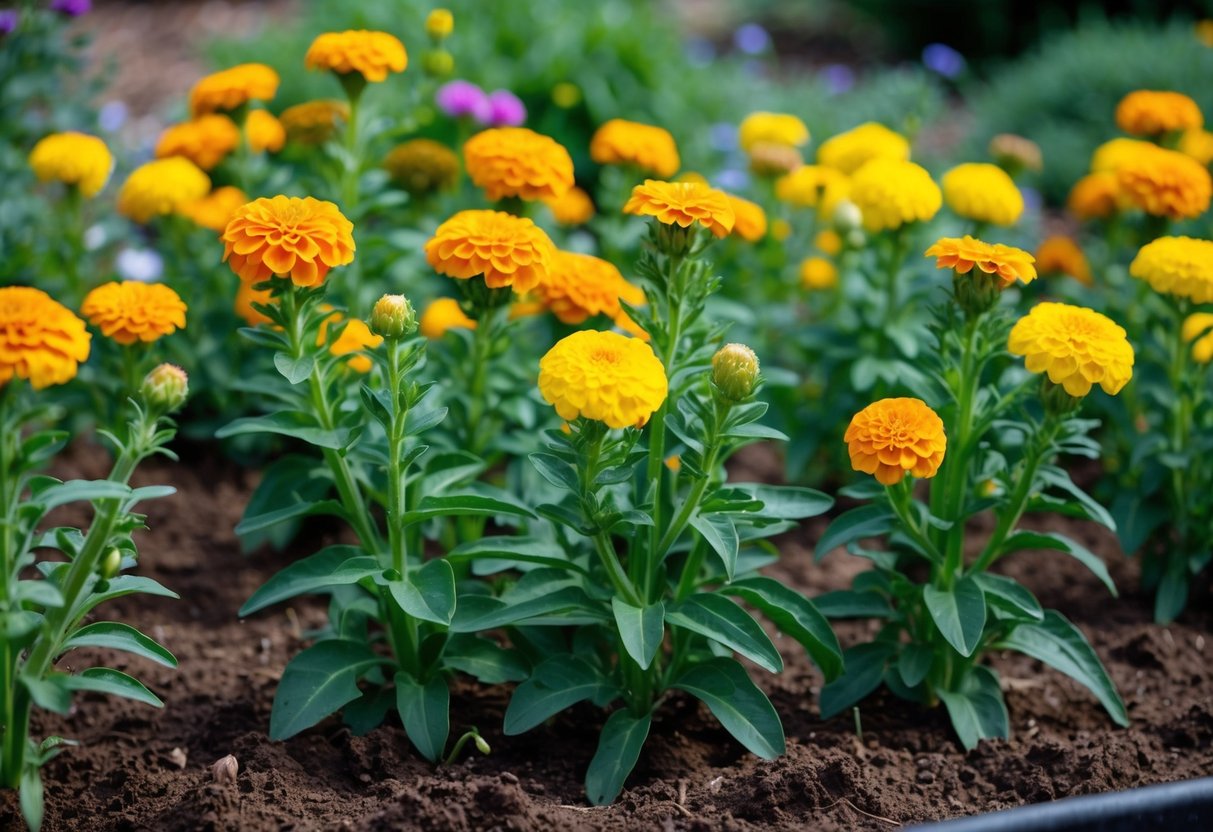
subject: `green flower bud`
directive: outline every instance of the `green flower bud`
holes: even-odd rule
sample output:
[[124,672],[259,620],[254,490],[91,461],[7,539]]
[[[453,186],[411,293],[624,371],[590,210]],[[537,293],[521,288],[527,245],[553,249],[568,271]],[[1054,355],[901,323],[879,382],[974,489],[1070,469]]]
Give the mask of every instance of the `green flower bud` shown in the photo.
[[727,401],[737,403],[744,401],[752,395],[759,379],[759,361],[754,351],[747,346],[735,343],[724,346],[712,357],[712,381],[719,394]]
[[1045,374],[1042,378],[1042,386],[1041,397],[1046,412],[1055,416],[1063,417],[1074,414],[1081,406],[1084,397],[1075,397],[1069,394],[1061,384],[1054,384]]
[[694,247],[699,235],[697,226],[684,227],[674,224],[665,224],[655,220],[652,222],[654,243],[657,249],[668,256],[679,257],[687,255]]
[[491,751],[489,744],[478,734],[474,736],[474,742],[478,750],[485,755],[489,755]]
[[985,273],[978,269],[974,269],[967,274],[953,273],[953,286],[954,298],[969,319],[993,308],[998,302],[1002,289],[1002,281],[998,276]]
[[145,377],[140,388],[140,396],[149,407],[162,413],[170,413],[179,409],[184,403],[188,395],[188,376],[182,368],[168,363],[162,363],[149,372]]
[[116,548],[112,548],[103,558],[99,566],[99,574],[102,579],[107,581],[115,577],[118,573],[121,567],[122,556],[120,551]]
[[411,335],[417,330],[418,324],[414,308],[409,300],[401,294],[385,294],[375,303],[369,322],[373,333],[388,339],[398,339]]
[[442,49],[434,49],[426,52],[423,57],[423,68],[426,74],[435,77],[445,77],[451,74],[454,68],[454,59],[450,52]]

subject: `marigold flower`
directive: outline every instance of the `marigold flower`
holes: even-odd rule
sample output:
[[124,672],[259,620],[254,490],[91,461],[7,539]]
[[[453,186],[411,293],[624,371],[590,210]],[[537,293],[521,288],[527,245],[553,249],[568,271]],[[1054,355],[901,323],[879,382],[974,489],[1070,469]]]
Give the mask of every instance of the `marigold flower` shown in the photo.
[[677,172],[681,164],[679,153],[672,135],[663,128],[621,119],[611,119],[598,128],[591,139],[590,154],[594,162],[605,165],[632,165],[664,179],[671,177]]
[[936,258],[937,269],[950,269],[959,274],[968,274],[975,266],[983,273],[997,276],[1004,290],[1018,280],[1028,284],[1038,276],[1033,264],[1035,258],[1026,251],[1001,244],[989,244],[967,235],[962,238],[941,238],[926,251],[925,256]]
[[910,143],[904,136],[878,123],[868,122],[828,139],[818,148],[817,159],[819,164],[839,170],[849,175],[855,173],[868,162],[875,159],[906,161],[910,160]]
[[1084,220],[1106,218],[1117,212],[1121,206],[1123,198],[1120,191],[1116,174],[1112,172],[1103,171],[1089,174],[1078,181],[1071,190],[1067,200],[1067,208],[1077,219]]
[[241,280],[238,287],[233,308],[236,315],[244,320],[251,327],[272,322],[270,318],[255,308],[254,304],[268,306],[276,302],[270,289],[256,289],[256,284]]
[[457,279],[470,279],[482,274],[488,288],[513,287],[520,295],[530,291],[546,279],[557,251],[547,234],[529,219],[491,210],[470,210],[457,213],[439,226],[425,246],[426,259],[438,273]]
[[201,227],[218,232],[222,232],[236,211],[249,201],[246,194],[235,186],[222,186],[196,201],[183,206],[179,209],[179,213],[188,218]]
[[1089,264],[1082,250],[1072,238],[1060,234],[1049,237],[1042,242],[1036,253],[1036,267],[1038,272],[1042,274],[1054,273],[1067,275],[1088,286],[1093,285],[1093,279]]
[[466,315],[455,299],[443,297],[435,300],[429,304],[422,314],[420,322],[420,331],[423,336],[431,340],[439,338],[451,329],[476,329],[478,323]]
[[1064,388],[1071,397],[1080,398],[1088,394],[1094,384],[1099,384],[1110,396],[1117,393],[1131,380],[1134,354],[1124,329],[1102,314],[1089,309],[1056,302],[1041,302],[1015,324],[1008,339],[1008,349],[1013,353],[1025,357],[1026,368],[1033,373],[1046,373],[1051,382]]
[[75,187],[83,197],[92,197],[102,190],[108,180],[113,167],[113,157],[104,142],[97,137],[77,132],[62,132],[48,135],[36,143],[29,156],[28,161],[36,176],[42,181],[56,180]]
[[286,141],[286,130],[280,120],[267,110],[257,109],[250,111],[247,115],[244,127],[250,150],[255,153],[268,152],[274,153],[282,149]]
[[447,8],[437,8],[430,11],[426,19],[425,26],[427,34],[435,40],[441,40],[450,36],[454,27],[454,16]]
[[1103,172],[1115,172],[1121,168],[1125,162],[1137,156],[1143,147],[1153,145],[1142,140],[1120,137],[1105,142],[1095,149],[1092,155],[1090,169],[1092,173]]
[[383,82],[390,72],[403,72],[407,65],[407,53],[401,41],[393,35],[384,32],[363,30],[349,30],[321,34],[312,42],[305,56],[305,68],[330,70],[340,75],[360,73],[367,82]]
[[383,164],[392,180],[411,195],[422,196],[453,188],[458,182],[460,170],[458,159],[453,151],[439,142],[425,138],[417,138],[402,143],[389,152]]
[[739,126],[738,139],[743,150],[749,151],[757,145],[764,144],[798,147],[807,143],[810,137],[809,132],[803,121],[794,115],[768,112],[754,112],[745,117]]
[[810,257],[803,260],[799,267],[800,281],[803,288],[808,291],[833,289],[838,283],[838,272],[836,266],[828,259],[821,257]]
[[779,200],[800,208],[817,208],[819,216],[823,218],[831,217],[838,204],[849,197],[851,186],[850,178],[834,168],[818,165],[804,165],[780,177],[775,184],[775,194]]
[[883,485],[892,486],[901,482],[907,473],[919,478],[932,478],[937,472],[946,454],[947,440],[942,420],[925,402],[916,398],[886,398],[870,404],[854,415],[844,435],[852,466],[857,471],[873,475]]
[[662,224],[687,228],[697,223],[708,229],[715,237],[722,238],[728,235],[734,227],[735,217],[727,196],[722,192],[703,184],[688,182],[665,182],[651,179],[634,187],[631,195],[623,209],[623,213],[640,216],[653,216]]
[[286,108],[279,116],[279,120],[291,142],[309,145],[321,144],[333,136],[339,126],[349,119],[349,106],[346,101],[322,99],[309,101]]
[[756,242],[765,237],[768,229],[767,215],[761,205],[746,199],[729,194],[725,194],[733,210],[735,220],[732,234],[737,236],[749,242]]
[[1011,170],[1022,169],[1040,171],[1043,167],[1042,153],[1038,144],[1022,136],[1002,132],[992,137],[988,147],[989,153],[1002,168]]
[[1133,158],[1126,160],[1117,172],[1118,187],[1136,206],[1152,215],[1169,217],[1173,219],[1196,218],[1208,209],[1213,191],[1213,181],[1207,168],[1184,154],[1145,143]]
[[813,243],[814,247],[825,254],[832,256],[836,256],[842,249],[842,239],[838,232],[832,229],[826,229],[819,232],[815,235]]
[[1187,298],[1198,304],[1213,302],[1213,242],[1201,239],[1171,236],[1158,238],[1142,247],[1130,265],[1130,274],[1136,278],[1144,280],[1157,292]]
[[561,198],[574,184],[573,163],[568,151],[553,139],[523,127],[499,127],[482,131],[466,142],[463,151],[466,168],[474,184],[484,189],[489,200],[498,200],[507,197],[519,197],[526,200]]
[[1177,149],[1182,153],[1194,159],[1207,167],[1213,162],[1213,132],[1198,128],[1188,130],[1181,134]]
[[942,206],[942,196],[940,190],[925,169],[911,162],[888,159],[875,159],[859,169],[853,177],[850,198],[861,210],[865,228],[872,232],[897,229],[906,223],[931,220]]
[[225,250],[223,259],[242,280],[254,283],[265,281],[273,277],[290,278],[295,285],[304,287],[321,285],[331,267],[345,265],[353,261],[355,250],[352,224],[333,203],[308,197],[302,199],[280,195],[272,198],[260,198],[237,209],[222,235]]
[[[557,250],[546,278],[536,288],[535,293],[557,318],[566,324],[577,325],[594,315],[603,314],[613,319],[621,314],[620,298],[628,291],[625,287],[630,285],[615,266],[606,260],[589,255]],[[639,295],[643,303],[643,291]],[[636,302],[626,297],[629,302]]]
[[1154,136],[1177,131],[1203,127],[1203,116],[1196,102],[1187,95],[1169,91],[1138,90],[1130,93],[1121,100],[1116,109],[1116,121],[1118,126],[1127,133],[1134,135]]
[[195,118],[203,114],[218,111],[228,111],[236,109],[252,100],[269,100],[275,96],[280,80],[277,72],[267,65],[259,63],[246,63],[207,76],[197,81],[190,94],[190,111]]
[[943,196],[949,207],[959,216],[979,222],[1003,226],[1012,225],[1018,220],[1024,209],[1023,197],[1010,175],[996,165],[983,163],[969,163],[957,166],[945,173],[942,179]]
[[162,133],[155,148],[156,158],[179,156],[189,159],[201,169],[210,171],[240,145],[240,131],[228,116],[218,113],[206,113],[192,120],[171,126]]
[[0,387],[15,378],[27,379],[35,390],[67,382],[76,376],[78,365],[88,358],[91,338],[84,321],[39,289],[17,286],[0,287]]
[[[335,356],[351,356],[346,361],[347,366],[360,373],[369,373],[373,366],[373,360],[368,356],[363,354],[351,355],[379,347],[384,340],[382,336],[373,334],[365,322],[358,319],[350,319],[346,324],[337,338],[329,346],[330,353]],[[318,345],[325,343],[327,333],[325,325],[326,321],[321,327]],[[340,322],[341,316],[336,314],[333,321],[335,325]]]
[[211,183],[209,177],[191,161],[183,157],[171,157],[146,163],[133,171],[121,187],[117,201],[117,208],[120,213],[137,222],[144,223],[159,215],[174,213],[204,197],[210,191]]
[[96,287],[87,294],[81,307],[81,313],[107,337],[121,345],[128,346],[137,342],[151,343],[185,326],[187,306],[173,289],[161,283],[146,283],[138,281],[115,281]]
[[581,188],[574,186],[567,191],[562,197],[542,200],[548,208],[558,224],[570,226],[581,225],[589,221],[595,214],[595,208],[592,200],[589,195]]
[[538,385],[543,398],[555,407],[557,414],[568,422],[580,417],[603,422],[610,428],[642,427],[664,402],[668,392],[668,383],[663,365],[645,341],[611,332],[579,331],[561,340],[540,360]]
[[1192,343],[1192,356],[1195,361],[1202,364],[1208,364],[1213,358],[1213,314],[1199,312],[1189,315],[1182,324],[1181,335],[1185,342]]

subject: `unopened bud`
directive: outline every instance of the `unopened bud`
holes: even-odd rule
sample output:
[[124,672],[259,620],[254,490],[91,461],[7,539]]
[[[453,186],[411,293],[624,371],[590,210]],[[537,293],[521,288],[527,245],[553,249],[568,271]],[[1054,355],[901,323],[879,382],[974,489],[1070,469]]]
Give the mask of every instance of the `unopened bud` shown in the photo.
[[489,755],[491,751],[489,744],[478,733],[473,739],[477,749],[484,755]]
[[1048,414],[1061,417],[1071,415],[1081,407],[1083,397],[1072,396],[1062,385],[1054,383],[1045,374],[1042,381],[1042,399],[1045,410]]
[[373,333],[388,339],[398,339],[411,335],[417,330],[418,324],[414,308],[408,298],[398,294],[385,294],[375,303],[369,322]]
[[454,68],[454,59],[450,52],[442,49],[435,49],[425,53],[423,57],[423,68],[428,75],[435,77],[445,77],[451,74]]
[[738,404],[752,395],[759,379],[759,361],[754,351],[747,346],[734,343],[723,347],[712,357],[712,381],[719,393],[728,401]]
[[860,207],[849,200],[842,200],[836,205],[833,215],[833,222],[835,227],[840,233],[844,233],[862,229],[863,217]]
[[239,767],[237,759],[233,755],[229,754],[212,764],[211,769],[213,781],[218,784],[223,785],[235,785]]
[[439,8],[431,11],[426,19],[425,26],[427,34],[435,40],[443,40],[453,32],[454,20],[452,12],[444,8]]
[[140,393],[144,401],[151,407],[164,413],[168,413],[178,410],[184,403],[188,395],[188,377],[184,370],[178,366],[163,362],[148,373],[141,384]]
[[107,581],[115,577],[118,573],[121,567],[122,556],[120,551],[116,548],[112,548],[103,558],[99,566],[99,572],[101,579]]

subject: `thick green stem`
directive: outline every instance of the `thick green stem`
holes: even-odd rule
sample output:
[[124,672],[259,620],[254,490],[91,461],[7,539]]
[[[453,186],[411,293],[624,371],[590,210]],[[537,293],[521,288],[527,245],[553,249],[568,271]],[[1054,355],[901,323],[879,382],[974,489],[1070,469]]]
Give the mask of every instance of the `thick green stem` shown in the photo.
[[703,463],[703,476],[694,483],[670,525],[666,530],[654,552],[655,563],[662,562],[690,521],[714,475],[720,448],[719,429],[729,409],[728,405],[717,399],[713,411],[713,420],[705,434],[705,451]]
[[[1188,344],[1185,339],[1182,325],[1187,313],[1187,304],[1182,302],[1178,305],[1171,350],[1172,354],[1169,369],[1169,380],[1177,400],[1170,431],[1170,450],[1177,458],[1185,455],[1189,445],[1194,407],[1187,380],[1188,358]],[[1187,557],[1189,516],[1187,478],[1191,474],[1189,466],[1171,466],[1171,488],[1174,505],[1173,521],[1180,546],[1172,548],[1168,556],[1168,569],[1174,569],[1177,560],[1185,561]]]
[[482,312],[472,335],[472,365],[468,391],[469,403],[465,428],[467,447],[476,455],[482,454],[494,432],[483,424],[486,414],[490,412],[488,400],[488,379],[494,343],[503,308],[493,307]]
[[979,325],[980,316],[966,318],[958,392],[957,421],[950,454],[945,464],[942,496],[939,501],[942,505],[941,518],[953,524],[951,528],[940,532],[944,540],[945,559],[941,576],[944,588],[950,588],[962,566],[965,529],[963,514],[967,492],[967,481],[973,408],[978,381],[974,358],[975,340]]
[[911,479],[907,474],[893,486],[886,486],[886,493],[889,498],[890,505],[905,531],[924,551],[931,560],[936,563],[942,562],[943,557],[929,536],[915,517],[912,508]]
[[346,156],[342,179],[342,200],[347,216],[355,216],[359,195],[359,179],[361,164],[361,158],[358,142],[358,130],[360,94],[349,94],[349,114],[344,133],[344,144]]
[[971,568],[970,572],[983,572],[997,559],[1001,546],[1024,514],[1031,496],[1037,472],[1052,448],[1052,444],[1060,424],[1059,418],[1049,413],[1030,443],[1011,498],[1000,514],[995,530],[980,556]]

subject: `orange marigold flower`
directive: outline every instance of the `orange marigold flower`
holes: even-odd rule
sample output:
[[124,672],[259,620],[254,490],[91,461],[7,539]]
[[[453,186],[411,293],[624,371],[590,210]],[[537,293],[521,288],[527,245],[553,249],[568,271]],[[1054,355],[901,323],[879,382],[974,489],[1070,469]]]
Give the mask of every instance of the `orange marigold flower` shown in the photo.
[[321,69],[330,70],[338,74],[360,73],[368,82],[383,82],[390,72],[403,72],[407,65],[407,53],[401,41],[393,35],[380,31],[348,30],[341,32],[332,32],[319,35],[310,46],[305,56],[305,66],[309,69]]
[[[384,340],[382,336],[373,334],[365,322],[358,319],[350,319],[337,338],[329,346],[330,353],[335,356],[351,356],[346,361],[347,366],[356,371],[364,374],[370,372],[373,366],[373,360],[368,356],[361,353],[367,350],[374,349],[381,345]],[[327,339],[327,324],[331,320],[335,326],[342,320],[340,313],[336,313],[321,324],[320,333],[317,343],[322,346]]]
[[573,162],[567,150],[551,138],[522,127],[500,127],[482,131],[466,142],[463,151],[467,171],[474,184],[484,189],[489,199],[498,200],[507,197],[517,197],[527,200],[542,200],[562,197],[574,185]]
[[612,119],[598,128],[591,139],[590,154],[593,161],[599,164],[632,165],[662,178],[669,178],[677,172],[681,163],[677,147],[672,135],[663,128],[620,119]]
[[1127,159],[1117,172],[1118,187],[1136,206],[1152,215],[1180,219],[1199,217],[1208,209],[1213,191],[1213,181],[1207,168],[1184,154],[1144,143],[1132,158]]
[[235,186],[222,186],[196,201],[182,207],[179,212],[201,227],[220,232],[224,230],[237,209],[249,202],[246,194]]
[[244,127],[250,150],[255,153],[268,152],[278,152],[284,146],[286,139],[286,130],[282,123],[271,113],[261,108],[248,112]]
[[259,63],[246,63],[207,76],[197,81],[190,94],[190,110],[194,117],[210,112],[234,110],[252,100],[269,100],[275,96],[280,80],[277,72],[267,65]]
[[233,308],[236,315],[246,321],[248,325],[252,327],[271,322],[270,318],[255,308],[253,304],[270,305],[275,302],[270,289],[256,289],[256,284],[241,280],[238,287]]
[[826,229],[819,232],[815,235],[813,244],[817,249],[825,254],[832,256],[836,256],[842,249],[842,239],[838,232],[832,229]]
[[1103,172],[1115,172],[1121,168],[1126,161],[1136,157],[1144,146],[1154,146],[1150,142],[1134,139],[1120,137],[1105,142],[1095,149],[1092,155],[1090,169],[1092,173]]
[[622,312],[621,297],[634,305],[643,302],[643,292],[637,287],[631,287],[640,293],[638,302],[628,289],[630,285],[615,266],[608,261],[589,255],[557,250],[546,278],[536,289],[536,294],[560,321],[577,326],[593,315],[603,314],[615,320]]
[[557,223],[570,226],[581,225],[589,221],[595,214],[595,208],[592,200],[589,195],[581,188],[574,186],[567,191],[562,197],[543,200],[544,204],[548,207]]
[[732,233],[737,236],[749,242],[756,242],[765,237],[768,229],[768,223],[766,214],[762,206],[749,200],[729,194],[725,194],[734,212],[735,221]]
[[81,308],[82,314],[107,337],[124,346],[139,342],[150,343],[185,326],[187,306],[173,289],[163,284],[134,281],[108,283],[95,288],[86,295]]
[[42,181],[56,180],[77,187],[83,197],[92,197],[102,190],[109,178],[113,167],[113,156],[101,138],[77,132],[52,133],[37,142],[30,153],[28,161],[36,176]]
[[1131,380],[1134,354],[1124,329],[1105,316],[1093,310],[1061,303],[1044,302],[1038,304],[1015,324],[1008,339],[1008,351],[1025,357],[1025,366],[1030,372],[1047,374],[1051,382],[1064,388],[1069,395],[1077,398],[1087,395],[1094,384],[1099,384],[1110,396],[1117,393]]
[[1010,171],[1024,169],[1040,172],[1043,168],[1043,156],[1039,145],[1031,140],[1015,134],[1003,133],[992,136],[987,150],[999,166]]
[[836,266],[828,259],[821,257],[809,257],[802,261],[799,268],[800,281],[803,288],[810,291],[818,291],[831,289],[838,285],[838,271]]
[[997,275],[1004,289],[1019,280],[1026,284],[1035,279],[1037,274],[1034,264],[1035,258],[1026,251],[1001,244],[989,244],[967,235],[962,238],[941,238],[925,252],[925,256],[936,258],[938,269],[950,269],[960,274],[968,274],[975,266],[983,273]]
[[346,101],[322,99],[309,101],[286,108],[278,117],[286,132],[289,140],[296,143],[310,145],[321,144],[331,138],[339,126],[349,119],[349,106]]
[[1191,157],[1206,167],[1213,163],[1213,132],[1197,128],[1185,131],[1180,138],[1177,149],[1181,152]]
[[1203,127],[1203,116],[1198,106],[1190,96],[1175,92],[1164,91],[1139,90],[1130,93],[1121,100],[1116,109],[1116,123],[1125,132],[1135,135],[1154,136],[1171,132]]
[[945,457],[947,440],[942,420],[925,402],[916,398],[888,398],[872,403],[854,415],[844,435],[852,466],[855,470],[872,475],[883,485],[892,486],[901,482],[907,473],[919,478],[934,477]]
[[735,221],[733,209],[724,193],[702,184],[690,182],[665,182],[651,179],[634,187],[631,196],[622,211],[626,214],[655,217],[660,223],[687,228],[697,223],[706,228],[717,238],[723,238],[732,231]]
[[538,385],[544,399],[553,405],[561,418],[569,422],[580,417],[603,422],[610,428],[642,427],[664,402],[668,392],[668,383],[662,363],[644,341],[615,333],[588,330],[577,332],[559,341],[540,361]]
[[425,246],[426,259],[438,273],[457,279],[470,279],[482,274],[488,288],[513,287],[520,295],[529,292],[544,280],[552,266],[556,250],[547,234],[529,219],[491,210],[470,210],[457,213],[439,226]]
[[308,197],[302,199],[280,195],[272,198],[260,198],[243,206],[236,211],[222,235],[225,247],[224,259],[242,280],[257,283],[275,277],[290,278],[295,285],[304,287],[321,285],[331,267],[345,265],[353,261],[355,250],[352,224],[333,203]]
[[78,365],[88,358],[91,338],[84,321],[39,289],[17,286],[0,287],[0,387],[15,378],[27,379],[35,390],[64,383],[76,376]]
[[1062,235],[1053,235],[1044,240],[1036,253],[1036,266],[1039,273],[1046,274],[1065,274],[1088,286],[1093,285],[1093,279],[1089,264],[1082,250],[1072,238]]
[[1067,208],[1077,219],[1084,220],[1106,218],[1117,212],[1123,203],[1116,173],[1104,171],[1089,174],[1078,181],[1071,190],[1067,200]]
[[443,297],[435,300],[423,311],[420,322],[420,331],[423,336],[429,339],[438,339],[451,329],[476,329],[478,323],[466,315],[456,299]]
[[187,158],[203,170],[211,170],[240,145],[240,131],[228,116],[217,113],[206,113],[192,120],[171,126],[162,133],[155,148],[157,158],[180,156]]
[[171,157],[146,163],[133,171],[121,187],[117,201],[117,208],[120,213],[139,223],[145,223],[156,216],[178,212],[205,196],[210,191],[211,183],[209,177],[191,161],[182,157]]

